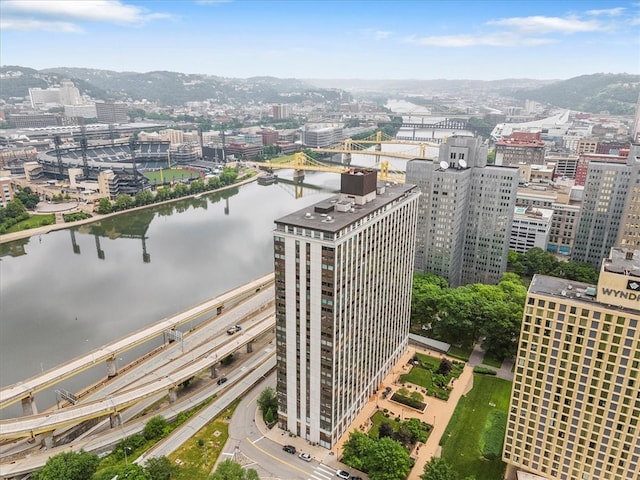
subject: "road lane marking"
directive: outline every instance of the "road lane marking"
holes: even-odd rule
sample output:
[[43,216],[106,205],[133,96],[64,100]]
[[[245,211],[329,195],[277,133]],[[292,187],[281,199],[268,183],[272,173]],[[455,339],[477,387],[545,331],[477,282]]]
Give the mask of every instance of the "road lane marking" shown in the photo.
[[256,445],[247,437],[246,436],[246,440],[250,443],[258,450],[267,455],[275,460],[292,468],[304,474],[308,476],[309,472],[304,470],[288,462],[284,461],[261,448]]
[[260,437],[259,438],[252,442],[253,443],[257,442],[263,439],[264,437],[265,439],[264,435]]

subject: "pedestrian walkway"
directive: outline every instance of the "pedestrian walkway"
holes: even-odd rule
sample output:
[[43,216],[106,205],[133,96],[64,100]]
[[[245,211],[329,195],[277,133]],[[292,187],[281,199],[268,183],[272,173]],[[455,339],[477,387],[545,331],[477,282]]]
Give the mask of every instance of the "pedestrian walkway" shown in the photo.
[[[402,419],[417,418],[434,427],[427,441],[423,444],[419,443],[410,454],[416,460],[413,468],[408,477],[409,480],[418,480],[424,469],[424,465],[433,457],[440,454],[439,442],[460,398],[471,390],[473,383],[473,366],[466,364],[459,378],[453,381],[449,401],[440,400],[426,395],[424,400],[428,405],[423,413],[392,401],[388,398],[382,398],[382,390],[389,386],[394,390],[401,387],[397,382],[401,374],[409,372],[412,359],[416,352],[440,358],[448,358],[453,361],[457,361],[439,353],[420,348],[410,347],[386,378],[379,392],[371,398],[354,421],[349,431],[357,430],[367,431],[371,416],[378,411],[387,410],[393,418],[398,416]],[[309,480],[326,480],[335,479],[335,470],[346,469],[354,475],[366,476],[339,462],[345,442],[349,439],[349,433],[344,434],[331,450],[310,443],[302,438],[294,436],[276,426],[268,430],[262,419],[261,414],[256,410],[255,422],[265,437],[281,445],[293,445],[300,452],[305,452],[321,464]],[[480,349],[473,360],[481,362],[483,353]]]

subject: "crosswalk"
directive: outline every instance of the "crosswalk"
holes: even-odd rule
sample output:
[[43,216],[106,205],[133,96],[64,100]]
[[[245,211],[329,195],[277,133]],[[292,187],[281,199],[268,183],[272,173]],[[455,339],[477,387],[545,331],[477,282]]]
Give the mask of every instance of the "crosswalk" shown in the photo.
[[334,480],[336,471],[333,469],[323,464],[319,464],[314,470],[310,477],[306,480]]

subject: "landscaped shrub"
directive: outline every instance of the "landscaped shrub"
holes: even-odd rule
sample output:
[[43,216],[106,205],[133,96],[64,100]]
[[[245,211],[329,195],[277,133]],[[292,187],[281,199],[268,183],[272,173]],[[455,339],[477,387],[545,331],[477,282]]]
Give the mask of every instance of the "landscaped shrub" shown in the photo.
[[482,455],[489,460],[494,460],[500,458],[503,444],[507,421],[507,415],[503,412],[495,410],[490,412],[490,413],[485,424],[485,428],[481,438],[481,447]]
[[391,398],[391,400],[408,406],[422,411],[426,408],[426,404],[422,402],[417,401],[408,396],[403,395],[396,391]]
[[479,366],[474,366],[473,372],[475,373],[487,375],[496,375],[497,371],[493,369],[487,367]]

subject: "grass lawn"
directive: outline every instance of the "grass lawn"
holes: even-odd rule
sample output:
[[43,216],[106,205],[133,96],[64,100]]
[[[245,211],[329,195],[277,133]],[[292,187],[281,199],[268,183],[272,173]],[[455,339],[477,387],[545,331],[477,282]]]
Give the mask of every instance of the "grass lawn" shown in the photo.
[[505,468],[505,464],[499,459],[490,461],[481,456],[481,443],[484,431],[492,417],[491,412],[497,410],[507,415],[511,386],[511,382],[493,377],[478,375],[474,375],[474,385],[469,394],[461,398],[441,440],[442,450],[442,455],[457,473],[460,478],[473,475],[484,480],[502,480]]
[[[449,389],[440,387],[433,382],[433,376],[440,364],[441,359],[433,356],[417,353],[416,356],[422,365],[414,365],[409,373],[401,376],[400,380],[403,384],[405,382],[420,386],[426,389],[428,395],[443,399],[448,399],[449,393]],[[464,365],[459,363],[454,365],[450,373],[446,377],[447,384],[451,378],[457,378],[462,372]],[[427,369],[422,367],[427,365]]]
[[179,168],[174,169],[165,169],[161,171],[150,171],[144,172],[144,176],[153,184],[158,184],[163,182],[168,182],[185,179],[192,178],[198,178],[199,174],[196,172]]
[[179,465],[177,473],[171,476],[172,480],[206,480],[228,439],[228,423],[240,400],[238,400],[218,416],[195,434],[177,450],[168,457],[173,465]]
[[11,233],[29,229],[35,228],[46,225],[50,225],[55,223],[55,214],[33,214],[27,219],[20,222],[8,229],[5,233]]

